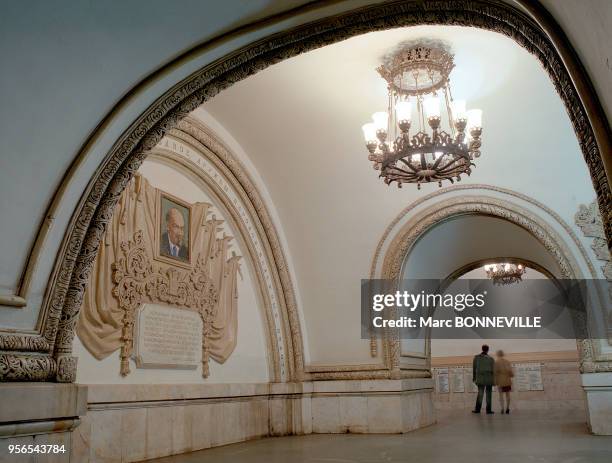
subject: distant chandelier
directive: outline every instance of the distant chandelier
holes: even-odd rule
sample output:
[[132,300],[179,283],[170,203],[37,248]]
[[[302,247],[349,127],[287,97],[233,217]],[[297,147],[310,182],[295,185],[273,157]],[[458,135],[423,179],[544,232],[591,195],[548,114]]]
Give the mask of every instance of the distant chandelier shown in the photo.
[[[377,71],[387,83],[389,99],[387,111],[373,113],[372,121],[362,126],[370,160],[388,185],[395,181],[400,189],[403,183],[416,183],[420,190],[421,183],[437,182],[441,188],[443,180],[460,181],[462,174],[470,175],[473,165],[472,160],[480,156],[482,125],[482,111],[477,109],[466,111],[466,100],[453,100],[450,86],[449,75],[454,66],[453,56],[442,42],[421,42],[415,44],[405,44],[386,58]],[[442,125],[441,102],[445,107],[444,121],[450,128],[450,133],[440,129]],[[410,130],[416,118],[419,130],[411,136]],[[425,120],[431,129],[429,134],[425,125]],[[387,141],[389,136],[393,141]]]
[[526,269],[522,264],[502,263],[485,265],[484,268],[487,274],[488,278],[492,280],[494,285],[508,285],[522,281],[522,276],[526,273]]

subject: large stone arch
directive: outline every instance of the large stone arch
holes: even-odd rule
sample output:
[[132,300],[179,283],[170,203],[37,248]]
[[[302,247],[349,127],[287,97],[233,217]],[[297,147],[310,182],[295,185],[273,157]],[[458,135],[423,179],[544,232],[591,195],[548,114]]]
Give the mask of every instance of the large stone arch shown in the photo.
[[[269,377],[275,382],[285,381],[294,374],[294,369],[303,363],[301,351],[294,353],[290,340],[294,336],[301,336],[301,332],[293,333],[289,330],[288,313],[297,317],[297,307],[294,300],[284,297],[282,279],[286,285],[291,285],[279,240],[264,202],[245,169],[232,153],[209,128],[196,119],[188,117],[178,123],[152,151],[150,156],[160,162],[167,164],[193,178],[207,190],[226,218],[237,231],[236,238],[245,252],[246,262],[252,269],[263,314],[266,337]],[[231,170],[227,168],[226,163],[234,165]]]
[[[379,273],[375,273],[375,277],[399,282],[402,274],[402,268],[415,244],[423,236],[434,227],[454,217],[469,214],[495,217],[517,225],[531,234],[537,241],[541,243],[554,260],[562,278],[570,279],[577,278],[595,278],[594,268],[584,253],[580,258],[587,264],[588,272],[584,271],[578,261],[578,257],[569,249],[569,241],[574,241],[578,250],[584,250],[573,233],[566,235],[566,239],[553,229],[544,218],[510,201],[483,195],[481,191],[478,195],[465,195],[441,200],[413,215],[404,223],[398,226],[401,217],[406,215],[410,210],[404,212],[393,221],[394,228],[388,229],[383,239],[389,237],[390,241],[383,258]],[[401,355],[400,341],[397,330],[387,330],[382,342],[385,361],[393,376],[400,377],[407,375],[401,371],[400,359]],[[581,364],[581,372],[611,371],[612,367],[608,362],[597,362],[592,339],[585,338],[576,340]],[[587,318],[575,317],[574,323],[579,332],[587,333]],[[376,268],[377,253],[372,269]],[[571,232],[564,222],[562,226]],[[450,187],[446,192],[453,191]]]
[[[0,356],[0,377],[4,380],[42,380],[73,381],[76,362],[71,353],[75,322],[99,243],[121,193],[147,154],[163,136],[191,111],[227,87],[270,65],[301,53],[363,33],[397,27],[429,24],[470,26],[491,30],[507,35],[538,58],[554,84],[567,109],[593,180],[603,218],[608,242],[612,243],[612,224],[610,207],[610,186],[606,173],[612,137],[601,106],[575,53],[559,27],[545,10],[524,0],[517,2],[533,16],[528,16],[517,7],[491,0],[444,0],[425,2],[414,0],[403,0],[383,3],[354,10],[269,36],[221,58],[185,79],[163,95],[129,127],[112,148],[90,182],[73,215],[58,255],[42,308],[42,321],[37,334],[0,335],[0,349],[13,352]],[[32,250],[24,275],[35,262],[48,225],[46,219]],[[299,351],[301,339],[297,335],[292,341],[294,350]],[[299,331],[298,320],[290,320],[292,331]],[[290,298],[293,289],[289,286],[284,289]]]

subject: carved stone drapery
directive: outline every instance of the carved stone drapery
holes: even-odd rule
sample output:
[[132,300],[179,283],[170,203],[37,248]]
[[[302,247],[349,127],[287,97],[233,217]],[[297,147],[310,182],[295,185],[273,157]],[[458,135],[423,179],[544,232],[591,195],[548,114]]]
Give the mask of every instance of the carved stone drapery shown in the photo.
[[585,237],[594,239],[591,246],[597,258],[605,263],[602,268],[603,275],[610,281],[612,281],[612,266],[611,255],[607,245],[602,219],[596,202],[594,201],[588,205],[580,205],[578,211],[575,215],[575,223],[582,231]]
[[[17,353],[10,347],[17,344],[20,351],[30,352],[34,362],[40,354],[54,357],[48,364],[46,379],[57,380],[56,360],[71,355],[75,324],[99,244],[121,194],[151,148],[188,113],[234,83],[289,57],[363,33],[403,26],[438,24],[472,26],[499,32],[509,37],[525,48],[541,62],[565,105],[590,172],[604,218],[605,235],[612,241],[612,217],[610,188],[604,169],[599,139],[610,140],[607,124],[592,124],[585,106],[589,107],[595,120],[603,121],[601,106],[592,90],[592,86],[569,42],[560,43],[564,59],[549,36],[563,34],[551,18],[534,7],[529,8],[544,27],[530,18],[520,9],[497,1],[475,0],[446,0],[425,2],[407,0],[380,3],[340,14],[270,36],[242,48],[191,75],[164,94],[136,120],[115,143],[92,179],[69,224],[50,280],[42,311],[45,315],[39,335],[0,334],[0,349],[13,352],[0,354],[0,365],[14,364],[13,360],[28,358],[28,354]],[[40,380],[45,375],[35,376],[27,368],[13,370],[9,375],[0,366],[0,380]],[[79,156],[84,156],[98,132],[84,144]],[[568,69],[582,82],[579,93]],[[293,313],[289,319],[298,320]],[[39,234],[44,240],[45,230]],[[296,324],[291,330],[300,330]],[[99,127],[105,127],[106,119]]]
[[[597,259],[605,263],[601,268],[604,276],[608,282],[608,296],[612,301],[612,263],[610,251],[607,244],[602,219],[596,202],[594,201],[588,205],[580,205],[578,211],[575,215],[575,223],[582,231],[585,237],[593,239],[591,246]],[[607,317],[608,337],[608,343],[612,346],[612,311],[610,311]]]

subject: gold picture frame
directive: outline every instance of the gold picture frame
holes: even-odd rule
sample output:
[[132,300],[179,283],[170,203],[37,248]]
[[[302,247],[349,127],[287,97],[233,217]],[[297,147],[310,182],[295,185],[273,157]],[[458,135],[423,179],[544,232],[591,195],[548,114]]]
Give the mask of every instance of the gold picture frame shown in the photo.
[[192,209],[192,205],[166,192],[158,190],[157,196],[156,213],[154,258],[172,265],[175,265],[190,269],[192,266],[192,255],[193,231],[191,225]]

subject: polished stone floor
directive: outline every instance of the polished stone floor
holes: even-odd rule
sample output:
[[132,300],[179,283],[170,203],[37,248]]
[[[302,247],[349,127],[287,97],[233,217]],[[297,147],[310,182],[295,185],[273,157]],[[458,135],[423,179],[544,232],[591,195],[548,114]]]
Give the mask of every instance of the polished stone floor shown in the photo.
[[564,413],[549,414],[521,412],[509,415],[474,415],[464,411],[440,416],[436,425],[404,435],[315,435],[268,438],[154,460],[158,463],[283,463],[287,462],[330,463],[389,463],[400,462],[433,463],[477,463],[484,462],[507,463],[601,463],[612,463],[612,437],[593,436],[588,433],[582,417]]

